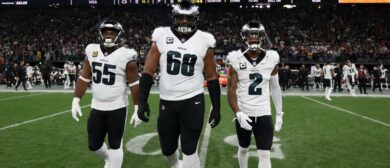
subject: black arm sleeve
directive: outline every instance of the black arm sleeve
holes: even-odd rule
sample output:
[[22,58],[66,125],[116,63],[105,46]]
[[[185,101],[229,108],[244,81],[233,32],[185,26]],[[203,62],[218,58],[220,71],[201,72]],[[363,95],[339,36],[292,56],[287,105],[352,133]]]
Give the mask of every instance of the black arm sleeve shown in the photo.
[[208,89],[210,96],[211,102],[214,109],[219,111],[220,109],[220,97],[221,93],[220,89],[219,80],[217,79],[213,79],[215,80],[208,81]]
[[153,83],[153,77],[151,75],[144,73],[143,73],[140,79],[139,88],[140,88],[139,93],[139,103],[146,104],[148,99],[149,94],[151,89],[151,87]]

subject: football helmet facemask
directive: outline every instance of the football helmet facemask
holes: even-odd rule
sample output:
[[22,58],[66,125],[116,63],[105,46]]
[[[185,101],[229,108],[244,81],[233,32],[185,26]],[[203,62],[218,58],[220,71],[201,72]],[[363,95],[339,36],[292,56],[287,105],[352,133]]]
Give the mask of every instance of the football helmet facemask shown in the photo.
[[249,22],[243,26],[240,33],[241,37],[244,42],[246,46],[246,49],[252,51],[263,50],[265,49],[261,48],[261,46],[264,39],[265,41],[265,30],[264,26],[260,23],[255,21],[250,21],[252,22]]
[[186,34],[194,32],[197,28],[198,22],[198,14],[199,16],[198,6],[195,5],[191,2],[187,0],[183,0],[181,3],[173,5],[172,16],[172,22],[174,29],[178,32],[182,34]]
[[[104,21],[100,24],[99,31],[99,37],[101,41],[104,46],[110,48],[118,45],[119,44],[121,35],[124,33],[122,25],[118,22],[117,21],[107,20],[109,21]],[[115,34],[114,36],[109,38],[105,38],[104,33],[107,31],[112,31],[116,32],[116,36]]]

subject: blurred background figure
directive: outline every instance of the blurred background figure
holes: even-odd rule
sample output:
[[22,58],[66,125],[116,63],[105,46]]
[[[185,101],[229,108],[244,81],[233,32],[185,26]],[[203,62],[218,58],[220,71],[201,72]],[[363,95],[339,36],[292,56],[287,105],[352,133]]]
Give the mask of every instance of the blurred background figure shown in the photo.
[[309,73],[304,64],[302,64],[301,68],[300,68],[298,73],[299,83],[301,90],[304,91],[304,87],[306,86],[306,90],[309,91],[308,78]]
[[366,89],[366,84],[369,77],[367,70],[364,67],[364,65],[360,65],[358,72],[358,79],[359,85],[358,83],[360,94],[367,94]]
[[52,68],[51,64],[49,64],[47,60],[43,62],[45,63],[43,65],[42,63],[41,70],[42,76],[45,87],[46,88],[51,88],[51,83],[50,76],[52,72]]
[[388,69],[385,69],[383,65],[380,65],[381,74],[380,81],[381,82],[380,85],[383,91],[383,84],[386,86],[386,90],[389,90],[388,86],[387,73]]
[[382,73],[379,67],[380,66],[375,66],[373,70],[373,86],[372,91],[375,92],[376,88],[379,88],[380,93],[382,93],[382,89],[380,85],[381,84],[380,79]]
[[340,66],[340,63],[337,63],[335,68],[334,71],[334,91],[335,93],[337,89],[340,93],[342,90],[341,86],[342,74],[342,70]]
[[15,87],[15,91],[16,89],[17,91],[19,86],[21,83],[25,91],[27,91],[26,84],[27,73],[26,71],[25,62],[23,61],[22,60],[17,68],[16,79],[17,77],[17,83]]

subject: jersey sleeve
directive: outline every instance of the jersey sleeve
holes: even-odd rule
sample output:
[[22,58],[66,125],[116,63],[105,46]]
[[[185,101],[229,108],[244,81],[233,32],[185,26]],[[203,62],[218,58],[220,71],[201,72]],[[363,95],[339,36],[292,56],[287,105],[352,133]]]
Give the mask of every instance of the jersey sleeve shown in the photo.
[[205,38],[208,46],[210,48],[215,48],[216,46],[216,41],[214,37],[211,33],[206,32],[205,34]]
[[164,29],[163,27],[159,27],[155,29],[152,34],[152,41],[155,42],[159,40],[164,33]]
[[93,46],[93,44],[91,44],[87,45],[87,47],[85,49],[85,59],[90,60],[92,60],[90,58]]
[[227,60],[225,61],[227,61],[227,65],[230,65],[233,69],[237,70],[237,66],[235,65],[236,61],[237,57],[236,59],[235,51],[231,51],[233,52],[229,52],[227,56]]
[[137,59],[138,54],[137,53],[134,49],[128,49],[127,60],[127,62],[132,61],[136,61]]
[[280,58],[278,52],[274,50],[268,50],[269,54],[272,58],[272,61],[273,59],[275,64],[279,64],[280,60]]

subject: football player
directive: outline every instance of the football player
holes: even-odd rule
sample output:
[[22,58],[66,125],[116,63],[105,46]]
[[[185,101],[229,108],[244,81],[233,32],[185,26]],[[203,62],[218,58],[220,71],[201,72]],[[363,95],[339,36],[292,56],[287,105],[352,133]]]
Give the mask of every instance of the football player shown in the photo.
[[334,67],[329,63],[327,63],[323,66],[322,70],[323,69],[324,84],[325,90],[325,99],[330,101],[331,100],[330,96],[333,90],[333,82],[332,80],[334,76]]
[[68,70],[69,72],[69,79],[70,83],[69,81],[69,86],[73,86],[74,89],[75,87],[76,80],[75,82],[75,80],[77,67],[76,66],[73,62],[69,62]]
[[17,83],[15,87],[15,90],[18,90],[18,87],[21,83],[25,91],[27,91],[26,84],[26,78],[27,74],[26,70],[25,63],[24,61],[21,61],[19,65],[16,64],[17,67],[14,68],[16,68],[16,72],[15,74],[17,75],[15,75],[17,79]]
[[153,81],[153,76],[158,65],[160,66],[160,81],[159,85],[160,95],[160,100],[158,122],[158,131],[162,152],[168,161],[169,165],[175,168],[180,167],[178,148],[179,136],[183,155],[182,168],[200,168],[200,162],[197,151],[197,146],[203,124],[205,108],[203,83],[206,78],[212,106],[209,118],[210,127],[218,126],[220,119],[220,88],[216,71],[216,65],[213,48],[215,47],[216,41],[212,34],[197,29],[199,12],[197,6],[186,0],[184,0],[179,4],[173,5],[172,16],[172,27],[159,27],[155,29],[152,35],[152,44],[145,63],[144,70],[140,79],[140,91],[138,115],[141,120],[148,122],[150,112],[147,100]]
[[[28,90],[31,90],[33,88],[31,82],[32,81],[33,81],[34,68],[35,67],[31,66],[30,65],[27,61],[25,64],[27,76],[26,82],[26,86]],[[36,85],[36,82],[35,83]]]
[[374,66],[373,69],[373,75],[372,73],[373,79],[373,92],[375,92],[376,88],[379,88],[379,90],[382,94],[382,90],[380,78],[382,74],[382,71],[381,71],[379,66]]
[[314,81],[313,90],[317,90],[315,89],[318,88],[318,90],[322,90],[323,88],[321,80],[321,76],[322,70],[319,64],[316,64],[315,68],[313,70]]
[[343,66],[343,80],[346,82],[348,90],[349,90],[351,95],[354,96],[355,96],[355,88],[354,88],[356,81],[358,73],[357,69],[356,68],[355,64],[352,64],[350,60],[347,60],[347,64]]
[[385,84],[386,88],[386,90],[389,90],[388,85],[388,81],[386,73],[387,73],[388,69],[384,68],[384,66],[382,65],[380,65],[381,74],[380,81],[381,81],[380,85],[383,91],[383,84]]
[[64,84],[64,89],[69,89],[70,87],[70,77],[69,75],[70,63],[71,65],[70,61],[68,61],[64,63],[64,67],[63,74],[65,79]]
[[[262,47],[262,42],[265,37],[265,31],[264,27],[260,22],[252,21],[243,26],[241,30],[241,35],[242,39],[245,43],[245,48],[230,52],[227,57],[230,71],[228,77],[228,102],[236,117],[236,131],[239,143],[238,158],[240,168],[248,168],[248,152],[251,141],[251,135],[253,132],[256,142],[257,151],[259,159],[258,168],[271,168],[270,150],[272,145],[274,131],[281,131],[283,113],[282,110],[282,96],[279,84],[278,70],[279,56],[277,52],[273,50],[267,50]],[[273,125],[270,102],[270,93],[276,109],[276,119],[275,128]]]
[[[89,149],[94,152],[105,160],[105,167],[114,168],[120,168],[122,164],[123,158],[122,141],[127,113],[128,99],[128,92],[127,81],[129,85],[134,104],[134,111],[137,111],[138,92],[139,88],[138,83],[138,74],[135,60],[137,55],[136,50],[122,47],[120,38],[124,32],[121,24],[115,21],[108,20],[101,23],[99,29],[101,44],[90,44],[86,47],[85,52],[87,56],[84,61],[82,73],[79,77],[76,85],[75,92],[72,104],[72,116],[77,122],[82,115],[79,103],[87,88],[89,83],[92,82],[92,94],[93,96],[91,106],[92,109],[89,116],[87,125]],[[136,113],[133,113],[130,123],[134,122],[135,126],[143,122],[137,118]],[[106,134],[108,137],[109,148],[104,142]]]

